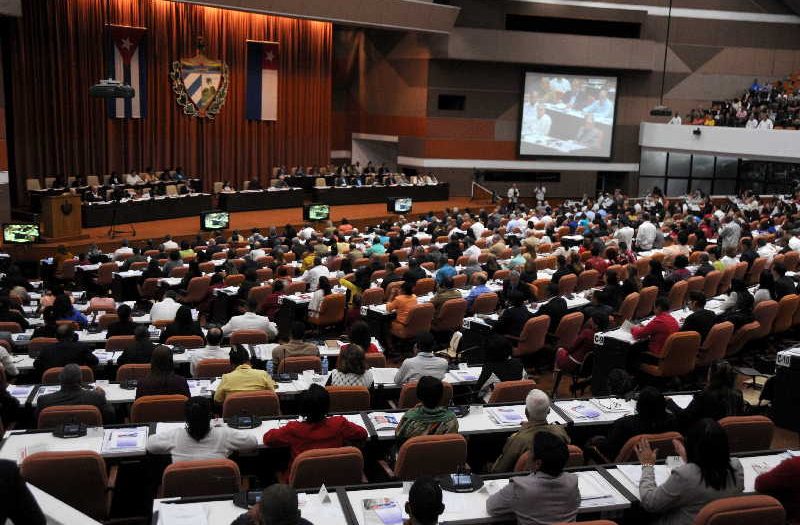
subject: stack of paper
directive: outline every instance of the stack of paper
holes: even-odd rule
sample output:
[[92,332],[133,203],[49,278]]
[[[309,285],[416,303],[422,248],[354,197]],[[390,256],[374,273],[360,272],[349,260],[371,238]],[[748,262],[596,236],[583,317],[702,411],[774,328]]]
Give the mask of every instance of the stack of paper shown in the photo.
[[159,525],[208,525],[208,513],[206,507],[203,503],[187,504],[177,504],[165,503],[160,505],[159,510]]
[[520,413],[521,407],[487,407],[486,411],[490,418],[499,425],[504,426],[519,426],[527,420],[524,415]]
[[394,384],[394,378],[397,372],[397,368],[371,368],[373,379],[376,384]]
[[601,412],[592,406],[588,403],[575,403],[577,404],[568,407],[569,412],[571,412],[575,418],[580,419],[592,419],[597,418],[601,416]]
[[399,414],[380,412],[374,412],[369,414],[369,419],[376,431],[385,431],[394,430],[399,423]]
[[470,370],[452,370],[450,373],[459,381],[465,382],[468,381],[476,381],[479,377]]
[[615,398],[609,398],[599,399],[595,398],[590,401],[604,412],[611,413],[624,413],[631,412],[631,407],[623,400]]
[[18,400],[22,403],[25,403],[36,385],[25,385],[19,386],[11,384],[8,389],[10,395]]
[[579,491],[582,501],[607,498],[613,496],[609,491],[607,487],[601,487],[599,483],[592,477],[585,475],[578,475],[579,487]]
[[403,513],[402,509],[398,503],[388,498],[378,498],[374,499],[367,499],[363,500],[364,514],[364,521],[366,525],[401,525],[403,522]]
[[102,448],[102,453],[106,454],[132,452],[145,449],[148,432],[148,427],[136,427],[132,428],[123,428],[105,429]]
[[195,380],[187,380],[188,385],[190,389],[191,396],[207,396],[212,382],[208,379],[197,379]]
[[[642,465],[630,465],[622,464],[617,466],[617,469],[638,489],[640,483],[642,472]],[[654,465],[656,485],[660,485],[666,482],[670,475],[670,472],[666,465]]]

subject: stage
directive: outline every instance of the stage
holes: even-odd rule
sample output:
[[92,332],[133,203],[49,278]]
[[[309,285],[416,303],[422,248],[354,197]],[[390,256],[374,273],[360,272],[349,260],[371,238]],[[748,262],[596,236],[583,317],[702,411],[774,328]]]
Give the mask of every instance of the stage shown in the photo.
[[[75,241],[60,243],[39,243],[31,245],[4,245],[2,249],[18,260],[37,260],[52,256],[58,244],[64,244],[75,254],[83,252],[91,244],[96,244],[105,252],[112,251],[118,247],[122,239],[128,239],[133,244],[140,244],[149,239],[156,241],[168,234],[178,241],[185,239],[192,240],[200,232],[200,216],[195,216],[168,220],[152,221],[118,225],[116,229],[124,231],[112,239],[109,235],[109,227],[82,228],[82,233],[88,237]],[[297,226],[302,225],[302,207],[231,213],[230,227],[226,234],[236,229],[247,236],[253,227],[264,229],[274,225],[280,230],[287,223]],[[336,224],[345,217],[358,228],[374,225],[387,218],[397,216],[387,212],[386,203],[375,204],[344,205],[331,207],[331,218]],[[477,209],[491,206],[491,200],[471,200],[468,196],[441,201],[415,202],[412,212],[414,217],[429,211],[439,212],[452,207]],[[201,232],[208,236],[209,232]]]

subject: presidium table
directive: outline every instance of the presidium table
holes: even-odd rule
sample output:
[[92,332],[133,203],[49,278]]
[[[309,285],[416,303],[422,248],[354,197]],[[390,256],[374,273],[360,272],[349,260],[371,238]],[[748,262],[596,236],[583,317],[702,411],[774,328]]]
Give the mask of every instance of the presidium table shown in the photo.
[[229,193],[220,193],[218,196],[218,209],[231,212],[263,210],[285,208],[298,208],[303,206],[304,196],[304,191],[300,188],[293,188],[277,189],[272,188],[264,190],[247,190]]
[[332,205],[341,205],[385,202],[389,198],[410,198],[417,202],[449,200],[449,183],[440,183],[435,185],[421,185],[417,186],[407,185],[385,186],[359,186],[337,187],[315,187],[312,194],[314,202]]
[[110,202],[84,203],[82,207],[83,218],[82,223],[84,228],[106,226],[113,224],[125,224],[129,223],[169,219],[190,216],[198,216],[201,212],[213,209],[212,195],[201,193],[171,197],[160,197],[138,200],[129,200],[125,202]]

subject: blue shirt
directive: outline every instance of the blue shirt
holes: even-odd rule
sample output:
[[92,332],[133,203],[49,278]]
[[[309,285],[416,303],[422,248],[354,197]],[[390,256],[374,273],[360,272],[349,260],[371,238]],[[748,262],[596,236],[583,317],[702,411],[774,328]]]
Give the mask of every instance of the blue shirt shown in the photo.
[[484,284],[482,284],[473,287],[470,292],[466,299],[468,308],[470,311],[476,298],[480,295],[484,293],[490,293],[493,291]]
[[437,284],[441,284],[445,278],[450,277],[450,278],[454,277],[457,273],[454,267],[447,263],[438,269],[435,275],[435,280]]
[[86,328],[88,324],[88,320],[86,316],[74,309],[70,312],[72,313],[58,320],[68,320],[73,321],[79,324],[81,328]]

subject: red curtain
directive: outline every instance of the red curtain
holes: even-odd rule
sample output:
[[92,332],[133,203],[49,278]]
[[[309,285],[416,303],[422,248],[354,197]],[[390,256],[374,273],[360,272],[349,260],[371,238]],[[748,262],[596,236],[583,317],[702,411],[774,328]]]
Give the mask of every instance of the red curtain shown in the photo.
[[[213,181],[228,180],[238,184],[255,176],[267,181],[274,165],[319,165],[328,163],[330,152],[332,25],[328,23],[260,15],[161,0],[39,0],[23,2],[23,14],[11,44],[13,130],[18,197],[24,189],[23,179],[56,174],[93,174],[181,166],[187,174],[201,177],[207,190]],[[147,27],[148,97],[146,118],[125,120],[107,118],[105,101],[88,96],[88,88],[105,76],[105,23]],[[207,57],[224,60],[229,68],[229,89],[226,103],[214,121],[186,116],[176,103],[168,75],[173,61],[194,55],[199,36],[205,37]],[[278,122],[247,121],[245,115],[246,43],[248,39],[280,42]]]

